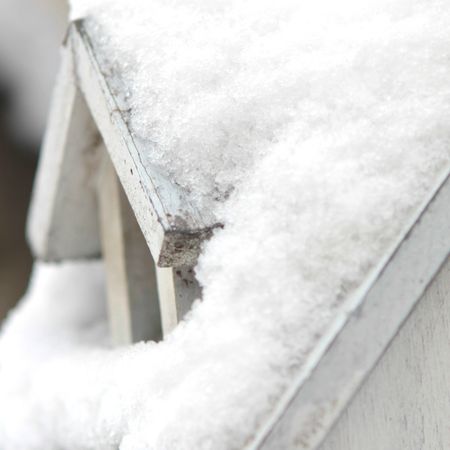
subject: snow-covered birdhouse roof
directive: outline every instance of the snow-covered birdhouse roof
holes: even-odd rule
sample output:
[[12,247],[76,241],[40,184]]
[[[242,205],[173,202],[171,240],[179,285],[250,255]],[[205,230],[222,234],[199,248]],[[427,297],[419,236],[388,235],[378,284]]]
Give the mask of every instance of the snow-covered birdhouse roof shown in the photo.
[[[60,84],[72,84],[72,91],[68,92],[67,86],[61,86],[59,95],[55,95],[53,121],[46,138],[45,147],[59,148],[60,155],[56,155],[54,150],[50,151],[46,167],[41,168],[42,181],[36,191],[35,207],[30,226],[31,242],[36,254],[44,260],[56,260],[92,257],[100,255],[100,239],[95,224],[96,210],[92,181],[87,179],[94,172],[95,158],[91,147],[101,135],[154,258],[162,266],[190,266],[194,264],[199,254],[201,243],[210,236],[213,228],[219,226],[211,210],[193,205],[181,187],[170,181],[167,174],[153,165],[146,163],[144,156],[151,151],[150,144],[133,135],[127,123],[128,107],[125,97],[127,89],[118,77],[111,73],[108,66],[95,51],[81,21],[72,24],[67,39]],[[65,217],[69,223],[63,223]]]
[[[157,294],[175,297],[182,292],[173,280],[189,288],[193,267],[204,293],[183,322],[174,321],[163,340],[107,349],[98,335],[105,323],[98,310],[103,299],[93,291],[98,281],[91,265],[40,268],[24,310],[13,319],[8,332],[11,340],[29,325],[38,336],[58,336],[62,344],[48,349],[40,338],[43,356],[17,390],[26,413],[14,418],[0,414],[0,429],[20,429],[25,417],[38,416],[34,438],[43,443],[50,435],[58,447],[190,449],[320,449],[354,397],[410,318],[416,305],[448,259],[450,244],[450,147],[449,6],[438,0],[344,2],[250,1],[246,2],[136,1],[133,8],[115,0],[70,26],[31,214],[29,233],[37,256],[49,261],[93,257],[115,242],[106,211],[118,209],[116,192],[122,187],[143,234],[146,242],[157,264],[170,272],[155,271],[160,279],[171,278]],[[14,355],[5,366],[11,380],[22,368]],[[55,326],[48,314],[37,314],[34,309],[50,311],[59,319]],[[391,412],[380,419],[386,429],[391,424]],[[427,392],[432,400],[443,393],[429,388]],[[427,412],[438,422],[443,410]],[[136,273],[125,264],[124,274]],[[78,293],[64,287],[79,285]],[[393,437],[390,448],[400,448]]]

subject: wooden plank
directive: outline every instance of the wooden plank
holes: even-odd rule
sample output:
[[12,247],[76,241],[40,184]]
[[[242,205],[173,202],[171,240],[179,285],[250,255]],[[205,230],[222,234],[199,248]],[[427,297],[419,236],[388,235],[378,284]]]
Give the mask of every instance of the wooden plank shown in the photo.
[[428,284],[448,257],[450,246],[450,168],[446,167],[432,195],[419,211],[398,242],[374,271],[371,276],[356,294],[344,304],[327,334],[323,338],[273,412],[246,448],[251,449],[268,449],[291,448],[313,450],[319,446],[385,350],[423,293]]
[[120,184],[107,152],[102,145],[103,160],[99,178],[99,191],[100,217],[103,254],[106,266],[109,318],[112,337],[115,344],[129,344],[135,342],[162,339],[161,323],[154,263],[141,231]]
[[72,25],[69,35],[69,43],[73,49],[79,84],[102,136],[122,184],[126,192],[149,247],[157,264],[163,267],[194,266],[198,256],[201,243],[211,235],[213,227],[219,226],[209,211],[199,212],[191,205],[183,191],[168,180],[168,178],[155,167],[144,164],[141,155],[152,150],[147,144],[134,138],[127,124],[126,113],[127,105],[121,93],[127,90],[120,84],[120,80],[108,71],[107,64],[96,52],[82,22],[78,21]]
[[446,450],[450,448],[450,428],[447,421],[450,416],[449,388],[450,384],[450,258],[446,263],[386,352],[327,438],[320,450],[360,450],[401,449]]
[[184,317],[190,309],[194,301],[201,298],[202,293],[192,268],[161,268],[157,267],[157,277],[163,332],[164,336],[168,335]]
[[100,252],[100,243],[98,228],[94,173],[97,169],[97,158],[94,149],[99,139],[99,135],[82,95],[76,87],[73,63],[71,51],[63,49],[62,62],[53,96],[50,115],[45,136],[30,209],[27,234],[34,256],[47,261],[97,257]]

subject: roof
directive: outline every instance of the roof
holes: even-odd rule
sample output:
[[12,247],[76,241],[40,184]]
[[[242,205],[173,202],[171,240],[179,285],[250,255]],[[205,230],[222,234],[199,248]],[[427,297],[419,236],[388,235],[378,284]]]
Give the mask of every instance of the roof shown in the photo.
[[[98,235],[95,184],[96,162],[92,152],[100,135],[107,147],[118,175],[127,195],[155,261],[161,267],[193,266],[197,260],[202,242],[210,237],[213,229],[221,226],[209,209],[199,210],[190,202],[182,188],[170,181],[167,175],[153,165],[146,164],[142,155],[146,152],[145,144],[133,136],[127,123],[126,108],[122,94],[125,90],[120,84],[120,79],[106,75],[106,69],[92,46],[91,40],[81,21],[77,21],[71,26],[66,43],[65,62],[61,70],[59,92],[54,96],[53,117],[50,122],[44,144],[44,153],[52,155],[42,162],[34,194],[33,208],[30,217],[29,236],[36,255],[48,261],[97,257],[100,253],[100,243]],[[58,149],[59,155],[55,155],[54,149]]]
[[[405,70],[404,63],[420,66],[423,58],[429,62],[431,41],[424,36],[407,14],[399,29],[394,19],[388,31],[402,42],[401,46],[380,44],[378,33],[370,34],[362,53],[372,55],[374,46],[382,56],[378,67],[371,58],[356,58],[363,68],[361,77],[351,78],[341,93],[341,79],[354,74],[353,58],[338,58],[337,67],[350,66],[336,77],[339,83],[327,85],[328,77],[336,74],[327,67],[329,39],[325,38],[325,57],[306,74],[321,74],[312,84],[325,99],[317,105],[301,90],[313,112],[306,124],[320,135],[315,142],[305,139],[301,157],[295,158],[288,144],[259,168],[257,186],[246,186],[247,201],[240,204],[239,214],[232,216],[243,231],[239,240],[234,237],[235,223],[218,236],[205,258],[202,275],[209,285],[208,299],[193,312],[189,323],[176,332],[168,350],[193,352],[183,347],[187,336],[197,336],[196,349],[210,345],[211,359],[197,359],[196,369],[210,375],[206,382],[213,383],[229,369],[236,379],[223,378],[218,394],[231,398],[237,392],[249,393],[257,382],[269,389],[246,361],[240,366],[237,361],[263,350],[262,345],[274,344],[298,350],[292,357],[301,359],[297,371],[292,376],[290,359],[285,367],[288,389],[267,415],[259,416],[258,427],[247,441],[248,448],[276,448],[294,446],[309,449],[316,448],[391,341],[424,291],[448,256],[450,247],[449,170],[445,111],[439,107],[447,101],[441,91],[427,90],[442,85],[430,83],[430,73]],[[148,191],[140,184],[164,175],[141,161],[138,156],[147,150],[129,129],[127,122],[127,105],[121,97],[120,81],[108,72],[93,49],[88,33],[80,22],[71,31],[68,41],[76,62],[77,78],[110,150],[116,167],[154,255],[169,264],[181,261],[164,255],[165,229],[156,217],[163,210],[158,189]],[[177,411],[189,424],[199,417],[209,419],[210,410],[198,411],[191,407],[193,391],[190,384],[179,381],[177,393],[190,393],[176,400]],[[164,415],[163,439],[186,423],[176,415]],[[249,340],[234,341],[236,357],[218,351],[236,329]],[[220,416],[217,428],[222,437],[229,432],[229,417]],[[335,96],[349,107],[336,110],[344,115],[343,125],[336,119]],[[198,231],[207,235],[217,223],[212,216]],[[325,130],[317,125],[322,110],[333,126]],[[239,385],[242,370],[249,376],[248,392]],[[343,36],[349,40],[349,54],[353,56],[354,35],[346,30]],[[364,151],[374,155],[359,167],[355,162]],[[301,281],[285,293],[288,275]],[[155,215],[142,217],[139,211],[147,211],[150,198],[156,198],[150,209]],[[437,151],[436,166],[427,160],[427,150]],[[219,401],[208,396],[204,404],[215,408]],[[397,54],[401,55],[397,66],[385,70]],[[278,217],[263,217],[265,211],[273,208]],[[269,357],[266,363],[256,367],[265,369],[274,365]],[[355,260],[356,269],[348,277],[346,271]],[[263,397],[261,410],[273,405]],[[402,170],[410,162],[414,159],[411,173]],[[357,97],[363,93],[360,106],[347,91]],[[392,134],[394,138],[382,146],[383,138]],[[217,364],[223,364],[221,374],[213,372]],[[249,338],[262,336],[266,339],[255,343]],[[415,160],[411,147],[424,158]],[[447,65],[438,58],[435,62],[437,68]],[[306,43],[304,53],[316,51]],[[283,177],[287,177],[290,184],[283,188]],[[252,325],[255,335],[244,333]],[[416,103],[410,91],[420,94]],[[158,430],[149,439],[159,440]],[[189,381],[196,384],[199,377],[192,376]],[[204,334],[192,332],[196,325]],[[201,379],[195,387],[202,393]],[[275,209],[283,200],[285,209]],[[401,144],[405,148],[392,157]],[[388,73],[386,78],[380,76],[381,69]],[[269,356],[275,359],[279,354],[274,351]],[[218,320],[209,324],[205,317]],[[250,412],[243,407],[242,417]],[[435,16],[430,21],[434,30]],[[281,382],[274,374],[272,381]],[[425,45],[417,47],[418,40]]]

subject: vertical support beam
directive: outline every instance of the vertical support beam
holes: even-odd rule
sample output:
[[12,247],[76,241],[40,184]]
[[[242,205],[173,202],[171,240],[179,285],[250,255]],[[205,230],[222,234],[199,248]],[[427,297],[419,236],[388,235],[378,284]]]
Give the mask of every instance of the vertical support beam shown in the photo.
[[190,309],[193,303],[196,299],[200,299],[202,294],[201,289],[195,277],[193,269],[189,267],[171,268],[165,268],[157,267],[157,279],[163,331],[164,337],[172,331]]
[[100,224],[102,245],[107,274],[107,282],[109,317],[112,337],[115,344],[127,344],[144,340],[161,340],[161,324],[154,263],[145,240],[127,199],[119,182],[114,168],[103,144],[100,152],[103,156],[99,179]]
[[98,162],[95,148],[100,138],[97,128],[76,82],[72,53],[70,48],[63,48],[61,65],[54,91],[48,124],[45,136],[29,214],[27,233],[34,255],[41,259],[53,261],[81,258],[98,257],[100,253],[100,241],[98,229],[95,177]]

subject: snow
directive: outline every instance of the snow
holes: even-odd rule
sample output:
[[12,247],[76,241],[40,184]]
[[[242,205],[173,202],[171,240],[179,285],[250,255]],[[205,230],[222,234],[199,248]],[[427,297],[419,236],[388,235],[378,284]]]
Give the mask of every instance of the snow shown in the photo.
[[[405,133],[415,128],[408,116],[424,101],[434,102],[433,85],[442,83],[446,73],[444,27],[430,28],[430,19],[446,8],[445,2],[386,0],[345,1],[249,0],[245,1],[219,0],[214,1],[136,0],[132,9],[116,0],[87,9],[95,15],[88,23],[91,32],[97,35],[98,50],[109,57],[111,69],[124,80],[131,109],[131,125],[134,133],[145,141],[150,148],[147,157],[149,163],[162,166],[175,181],[191,193],[191,200],[200,209],[221,210],[212,200],[227,198],[259,160],[272,151],[278,142],[295,133],[299,143],[331,129],[338,135],[346,133],[346,126],[354,121],[369,128],[378,121],[378,130],[403,108]],[[85,13],[82,0],[81,6],[73,11],[74,17]],[[440,69],[434,73],[430,71],[431,57]]]
[[450,59],[450,3],[439,0],[349,1],[217,1],[135,0],[133,6],[120,0],[89,2],[87,11],[80,0],[76,1],[74,15],[91,13],[88,25],[98,47],[127,86],[133,133],[150,144],[147,163],[158,165],[189,192],[197,206],[214,208],[225,224],[205,247],[196,271],[204,289],[204,300],[196,303],[188,318],[163,343],[143,343],[116,349],[109,348],[105,329],[101,267],[86,263],[68,263],[58,266],[38,264],[28,295],[4,327],[0,343],[0,442],[4,448],[40,448],[203,449],[226,450],[242,448],[266,417],[341,308],[397,239],[450,160],[450,78],[447,73]]

